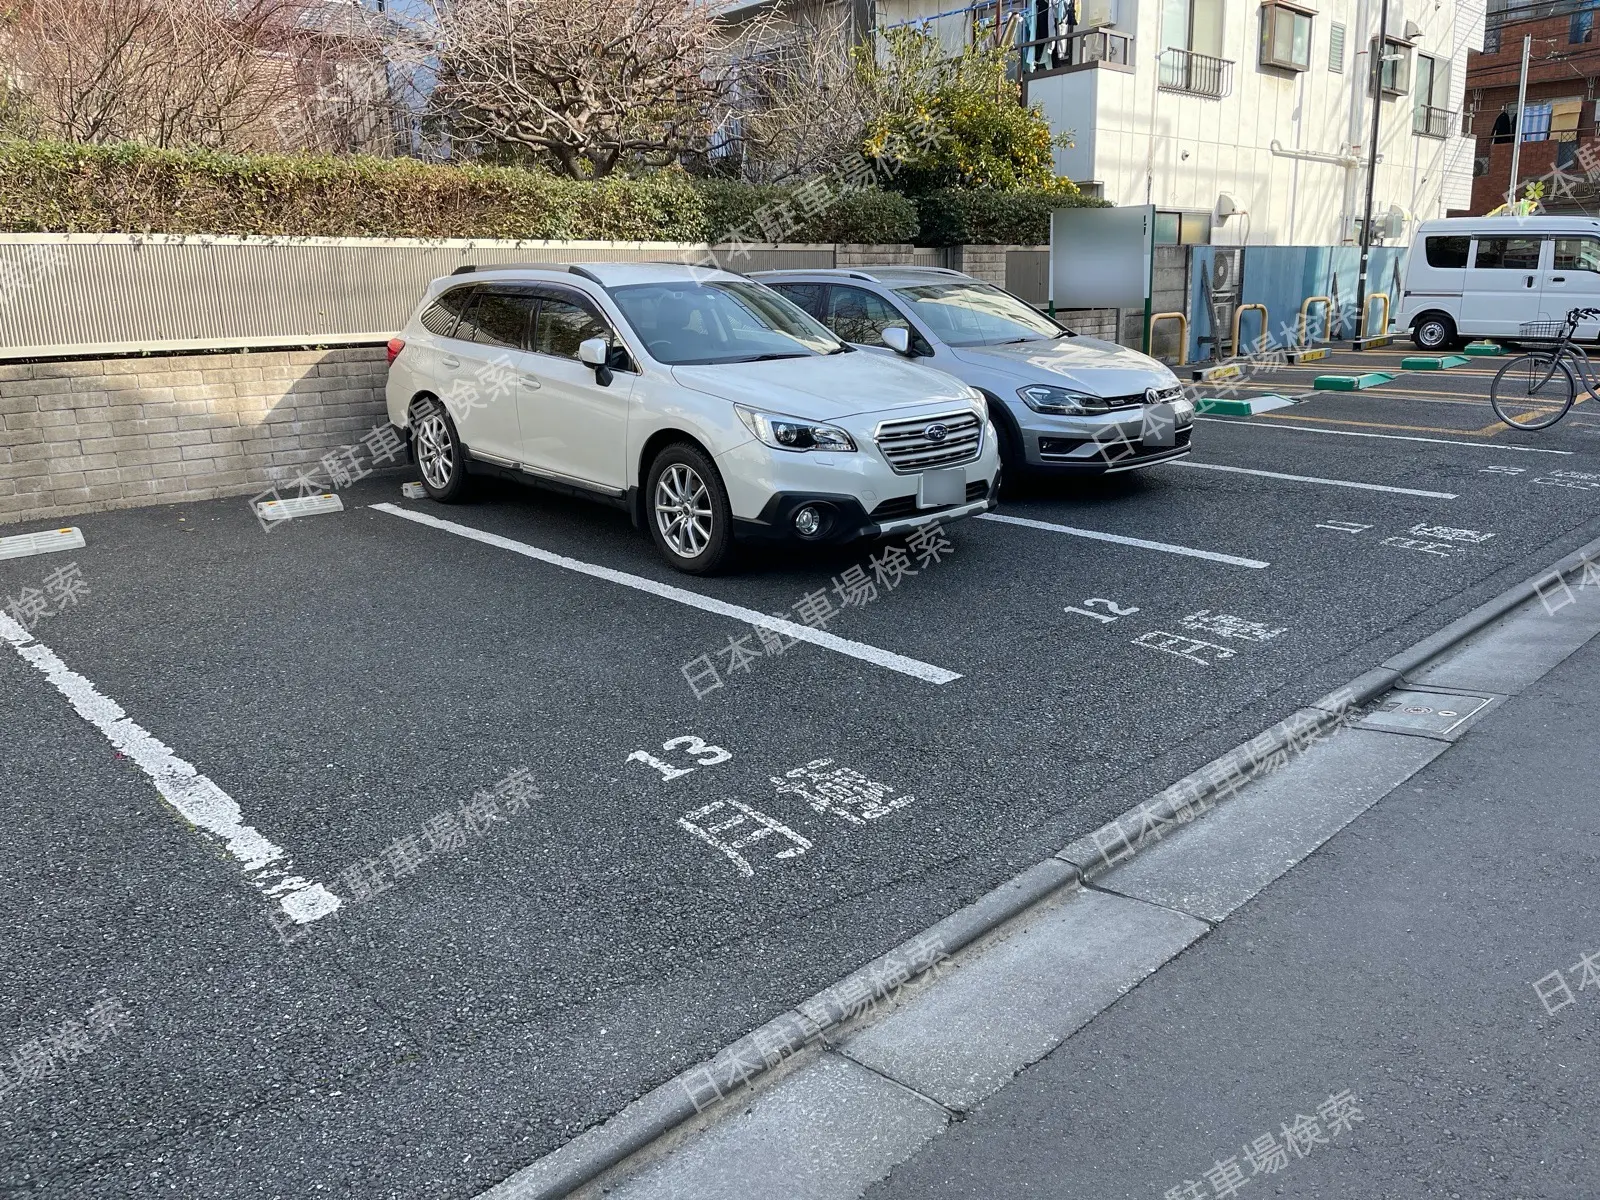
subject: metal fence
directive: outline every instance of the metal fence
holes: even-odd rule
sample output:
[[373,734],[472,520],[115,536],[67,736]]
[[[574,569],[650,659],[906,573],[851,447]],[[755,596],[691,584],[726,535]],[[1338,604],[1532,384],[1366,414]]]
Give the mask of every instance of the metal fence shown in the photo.
[[[259,238],[148,235],[0,234],[0,360],[215,348],[348,344],[385,340],[404,323],[428,281],[469,263],[621,261],[699,262],[708,247],[677,243]],[[831,245],[757,245],[718,249],[728,266],[740,270],[834,267],[837,248]]]

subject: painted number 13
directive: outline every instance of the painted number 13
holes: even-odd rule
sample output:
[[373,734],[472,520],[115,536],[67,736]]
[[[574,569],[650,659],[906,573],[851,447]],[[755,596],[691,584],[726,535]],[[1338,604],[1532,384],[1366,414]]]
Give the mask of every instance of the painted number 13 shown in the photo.
[[[714,766],[731,760],[731,753],[718,746],[708,744],[696,735],[684,735],[670,739],[662,744],[663,751],[680,751],[684,757],[690,758],[699,766]],[[659,772],[665,782],[693,772],[694,767],[677,767],[644,750],[635,750],[629,754],[626,761],[638,761]]]

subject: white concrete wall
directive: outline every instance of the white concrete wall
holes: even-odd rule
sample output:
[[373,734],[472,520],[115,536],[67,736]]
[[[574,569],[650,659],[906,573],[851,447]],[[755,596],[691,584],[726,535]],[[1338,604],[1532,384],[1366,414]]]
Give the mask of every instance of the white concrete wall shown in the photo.
[[[1029,81],[1029,101],[1042,107],[1055,129],[1076,131],[1076,147],[1057,151],[1057,170],[1079,182],[1100,182],[1105,198],[1118,205],[1153,203],[1162,209],[1213,210],[1224,192],[1247,212],[1215,227],[1218,243],[1333,244],[1354,238],[1353,222],[1364,201],[1364,171],[1274,155],[1269,144],[1334,156],[1352,151],[1352,104],[1360,107],[1354,150],[1363,158],[1370,127],[1371,103],[1364,90],[1368,45],[1378,29],[1378,5],[1360,0],[1320,0],[1313,22],[1309,71],[1291,73],[1258,66],[1261,13],[1258,0],[1226,0],[1222,56],[1234,60],[1232,92],[1221,101],[1155,89],[1160,0],[1120,0],[1118,29],[1134,33],[1134,72],[1093,69]],[[1412,130],[1417,52],[1451,60],[1449,109],[1460,114],[1469,48],[1481,47],[1484,0],[1391,0],[1389,31],[1398,36],[1410,20],[1422,30],[1413,52],[1411,93],[1384,101],[1374,208],[1379,216],[1396,204],[1418,222],[1466,205],[1471,183],[1472,142],[1459,136],[1459,115],[1451,118],[1446,139],[1416,136]],[[1347,27],[1342,74],[1328,70],[1331,28],[1336,22]],[[896,16],[953,7],[948,0],[893,0]]]

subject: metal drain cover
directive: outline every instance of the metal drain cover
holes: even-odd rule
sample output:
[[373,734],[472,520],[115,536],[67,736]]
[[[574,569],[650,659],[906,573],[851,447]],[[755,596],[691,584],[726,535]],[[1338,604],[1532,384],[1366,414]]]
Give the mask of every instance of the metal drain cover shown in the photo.
[[1363,727],[1414,733],[1448,734],[1486,707],[1491,702],[1489,697],[1416,691],[1395,691],[1388,694],[1359,724]]

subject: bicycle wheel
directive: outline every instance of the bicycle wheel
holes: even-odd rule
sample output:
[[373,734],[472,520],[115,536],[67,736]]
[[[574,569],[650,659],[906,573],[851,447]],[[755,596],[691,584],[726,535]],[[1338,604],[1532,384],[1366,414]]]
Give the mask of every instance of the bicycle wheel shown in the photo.
[[1506,424],[1516,429],[1535,430],[1547,428],[1560,420],[1574,403],[1577,387],[1570,365],[1561,357],[1550,351],[1534,351],[1512,359],[1500,368],[1491,384],[1490,399],[1495,413]]

